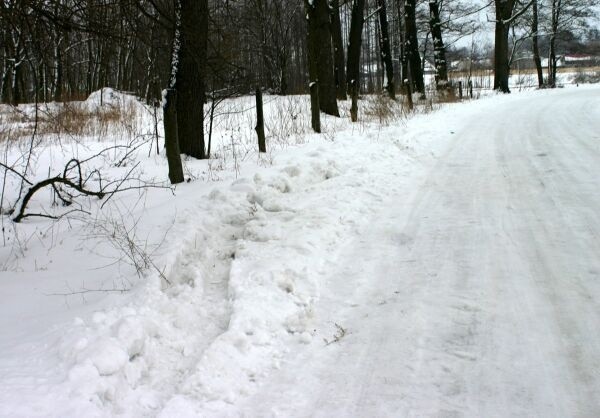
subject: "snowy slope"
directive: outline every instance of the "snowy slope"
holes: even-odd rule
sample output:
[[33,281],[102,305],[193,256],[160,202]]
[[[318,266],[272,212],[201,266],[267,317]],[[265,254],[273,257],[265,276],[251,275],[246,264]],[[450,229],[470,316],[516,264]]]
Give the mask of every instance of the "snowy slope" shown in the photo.
[[[600,89],[589,87],[501,96],[447,107],[396,126],[363,125],[353,129],[330,128],[330,136],[304,136],[305,145],[273,151],[269,161],[246,162],[218,183],[193,182],[177,188],[173,197],[168,189],[115,198],[108,215],[89,202],[93,222],[60,223],[47,233],[47,223],[30,220],[22,227],[28,244],[15,265],[14,253],[4,253],[8,267],[0,274],[3,302],[0,318],[0,416],[592,416],[600,407],[599,276],[600,225],[597,183],[600,178]],[[131,265],[99,269],[119,255],[93,233],[101,226],[135,222],[140,241],[161,244],[152,258],[171,284],[167,285],[151,267],[140,281]],[[165,163],[153,158],[144,162],[145,174],[158,176]],[[115,293],[124,283],[131,291]],[[87,288],[110,290],[86,293]]]

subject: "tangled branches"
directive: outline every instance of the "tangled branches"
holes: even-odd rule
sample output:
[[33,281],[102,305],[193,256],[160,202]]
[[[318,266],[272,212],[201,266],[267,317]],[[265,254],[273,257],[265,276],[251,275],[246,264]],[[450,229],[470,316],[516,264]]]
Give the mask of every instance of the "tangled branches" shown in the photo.
[[[1,164],[6,169],[19,176],[29,187],[18,205],[18,210],[12,209],[9,214],[17,213],[12,219],[16,224],[29,217],[41,217],[53,219],[58,219],[68,214],[76,211],[88,213],[82,209],[71,210],[58,216],[46,213],[28,212],[28,207],[34,195],[44,188],[51,187],[55,194],[64,206],[71,206],[78,196],[89,196],[105,200],[102,206],[116,193],[134,189],[155,188],[171,188],[164,185],[152,183],[147,183],[138,178],[132,176],[139,164],[134,165],[123,178],[103,184],[101,173],[96,169],[83,176],[82,164],[91,160],[93,157],[81,161],[74,158],[67,162],[61,174],[34,183],[10,167]],[[88,181],[93,178],[97,184],[96,191],[89,186]],[[136,181],[135,185],[131,185],[130,179]]]

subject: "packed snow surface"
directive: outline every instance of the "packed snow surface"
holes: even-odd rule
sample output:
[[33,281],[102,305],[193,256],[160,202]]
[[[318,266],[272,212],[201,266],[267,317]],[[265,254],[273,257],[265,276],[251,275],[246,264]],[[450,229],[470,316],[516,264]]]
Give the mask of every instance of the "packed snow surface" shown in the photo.
[[[329,417],[411,416],[476,417],[593,417],[600,408],[600,87],[582,87],[499,96],[453,105],[388,126],[325,120],[329,135],[308,135],[299,146],[277,148],[267,157],[246,160],[230,174],[218,171],[219,181],[196,181],[178,186],[174,192],[160,189],[121,195],[101,210],[97,202],[88,202],[91,220],[26,219],[13,233],[20,243],[17,250],[5,244],[0,282],[0,417],[100,417],[113,416],[206,417],[218,416]],[[138,279],[135,267],[121,262],[122,253],[105,244],[133,223],[138,239],[153,248],[153,265]],[[163,157],[142,157],[144,172],[165,176]],[[52,161],[68,160],[70,147],[55,146]],[[189,171],[214,174],[211,167],[187,162]],[[44,158],[39,157],[39,178],[44,178]]]

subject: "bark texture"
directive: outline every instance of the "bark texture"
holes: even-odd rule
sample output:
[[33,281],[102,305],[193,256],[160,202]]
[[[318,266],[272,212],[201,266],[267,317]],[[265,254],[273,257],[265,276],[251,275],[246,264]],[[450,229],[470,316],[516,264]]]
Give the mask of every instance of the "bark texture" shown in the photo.
[[532,42],[533,58],[536,69],[538,80],[538,85],[541,89],[544,85],[543,72],[540,54],[539,50],[538,33],[539,28],[538,1],[534,0],[532,6],[533,10],[532,15]]
[[429,0],[430,20],[430,28],[432,36],[434,51],[435,77],[436,89],[439,90],[444,89],[448,87],[448,76],[445,44],[444,46],[439,9],[439,2],[436,0]]
[[178,93],[177,104],[177,119],[180,151],[195,158],[202,159],[206,158],[204,138],[204,113],[203,109],[205,98],[205,84],[204,80],[208,30],[208,0],[179,0],[180,6],[179,51],[179,60],[177,70],[175,87]]
[[346,85],[345,62],[345,58],[339,10],[339,0],[331,0],[331,20],[332,38],[334,53],[334,70],[336,86],[337,99],[344,100],[347,98],[346,93],[347,86]]
[[333,55],[331,37],[330,10],[327,0],[314,0],[311,2],[305,0],[305,5],[308,21],[308,30],[309,76],[312,84],[315,80],[318,84],[319,100],[320,110],[327,114],[335,116],[339,116],[336,97],[336,86],[334,74]]
[[405,28],[406,33],[405,38],[405,48],[408,64],[410,67],[410,73],[412,82],[416,91],[424,95],[425,91],[424,79],[419,52],[416,19],[416,0],[406,0],[404,8]]
[[165,141],[166,153],[169,171],[168,175],[171,184],[176,184],[184,181],[184,177],[180,153],[178,137],[177,108],[177,92],[172,89],[168,89],[164,101],[163,114]]
[[394,71],[390,44],[387,14],[386,0],[378,0],[377,2],[379,10],[380,36],[380,44],[381,58],[385,68],[386,79],[386,83],[384,87],[388,93],[388,94],[391,99],[395,99],[395,94]]
[[263,103],[262,92],[259,86],[258,88],[257,86],[255,94],[256,98],[257,119],[257,123],[255,128],[257,135],[259,152],[264,153],[266,152],[266,145],[264,125]]
[[354,0],[352,6],[351,21],[349,38],[347,67],[348,89],[348,94],[352,97],[351,118],[353,122],[357,121],[358,109],[357,101],[360,88],[360,59],[362,39],[362,33],[364,22],[364,18],[365,0]]
[[495,31],[494,66],[494,90],[498,90],[505,93],[510,93],[509,84],[509,75],[510,71],[509,62],[509,43],[508,38],[509,34],[510,22],[513,12],[516,0],[495,0],[495,10],[496,14]]

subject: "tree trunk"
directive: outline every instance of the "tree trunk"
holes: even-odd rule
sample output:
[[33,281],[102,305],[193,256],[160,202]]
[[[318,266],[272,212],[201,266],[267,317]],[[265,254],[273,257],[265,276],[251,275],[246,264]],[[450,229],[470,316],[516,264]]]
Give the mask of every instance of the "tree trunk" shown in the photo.
[[553,33],[550,38],[549,47],[548,73],[548,84],[550,88],[556,88],[556,82],[557,62],[555,48],[556,38]]
[[414,107],[413,98],[413,86],[414,84],[412,80],[411,72],[411,68],[408,64],[406,68],[407,74],[407,81],[405,85],[406,89],[407,104],[408,106],[409,111],[413,111]]
[[496,22],[495,29],[495,40],[494,63],[494,90],[499,90],[504,93],[510,93],[509,84],[509,74],[508,43],[508,26],[499,22]]
[[178,137],[177,110],[177,90],[167,89],[163,106],[163,118],[165,139],[166,153],[169,170],[169,177],[171,184],[176,184],[184,181],[184,177],[180,153]]
[[360,60],[362,39],[362,35],[364,20],[364,16],[365,0],[353,0],[352,9],[347,57],[347,68],[348,94],[352,96],[353,93],[356,89],[356,94],[358,94],[360,87]]
[[287,94],[288,89],[287,72],[287,66],[288,60],[286,54],[280,54],[279,59],[280,68],[279,81],[279,94],[283,96]]
[[314,131],[318,133],[321,133],[320,122],[320,108],[319,85],[318,71],[319,63],[319,40],[316,34],[316,20],[311,12],[313,7],[308,0],[305,0],[305,4],[306,12],[308,17],[307,38],[309,81],[309,87],[311,103],[311,124]]
[[332,39],[334,51],[334,64],[337,99],[344,100],[347,98],[346,94],[346,90],[345,57],[342,36],[341,25],[339,11],[339,0],[331,0],[331,19]]
[[17,106],[21,103],[23,99],[22,95],[23,91],[22,86],[22,66],[19,58],[15,59],[15,63],[13,63],[12,86],[12,105]]
[[179,62],[177,68],[175,87],[178,93],[177,108],[178,128],[180,151],[195,158],[202,159],[206,158],[204,138],[204,114],[203,109],[205,98],[204,74],[207,50],[208,24],[208,0],[178,0],[180,8],[179,25]]
[[405,16],[405,26],[406,36],[405,36],[407,60],[410,67],[410,72],[412,81],[417,92],[424,96],[425,92],[424,79],[421,67],[421,61],[419,53],[416,20],[416,12],[415,8],[416,0],[406,0],[404,12]]
[[556,87],[556,80],[557,64],[555,44],[556,44],[556,36],[558,31],[558,27],[561,10],[562,2],[561,0],[552,0],[551,32],[552,31],[549,44],[548,77],[548,83],[549,87],[554,88]]
[[319,93],[319,87],[318,82],[311,81],[309,86],[311,106],[311,126],[315,133],[321,133],[320,118]]
[[10,71],[8,67],[8,62],[5,60],[2,78],[0,81],[0,102],[5,103],[9,103],[10,101],[9,89],[10,79]]
[[386,83],[384,87],[387,91],[390,98],[395,100],[395,94],[394,71],[390,45],[387,15],[386,0],[378,0],[380,29],[380,48],[382,61],[385,67]]
[[351,99],[351,107],[350,111],[351,119],[352,122],[357,122],[358,120],[358,92],[359,88],[357,84],[353,82],[350,87],[351,91],[350,93]]
[[256,87],[256,91],[255,93],[256,99],[257,119],[257,123],[255,129],[257,133],[259,152],[266,153],[266,146],[264,124],[263,105],[262,92],[260,87]]
[[408,64],[406,52],[406,34],[404,20],[404,0],[396,0],[396,8],[398,24],[399,44],[399,66],[400,84],[402,93],[406,94],[407,89],[406,85],[408,82]]
[[439,5],[438,0],[429,0],[430,18],[430,27],[433,41],[434,51],[434,60],[436,73],[435,76],[436,89],[441,90],[448,87],[448,75],[446,57],[446,52],[443,40],[439,10]]
[[87,42],[87,51],[88,55],[87,59],[86,84],[86,95],[89,96],[93,90],[93,64],[94,58],[93,51],[92,40],[90,37]]
[[311,2],[305,0],[306,7],[308,18],[309,33],[310,41],[313,45],[313,51],[317,56],[317,61],[318,65],[316,69],[318,85],[320,110],[327,114],[335,116],[339,116],[336,97],[336,88],[335,83],[330,23],[330,11],[327,0],[314,0]]
[[348,92],[352,99],[351,112],[351,118],[352,122],[358,121],[358,97],[360,90],[360,61],[362,38],[362,33],[364,22],[364,16],[365,0],[353,0],[352,9],[348,50],[347,72],[348,80]]
[[540,55],[539,49],[538,34],[538,24],[539,20],[538,13],[538,0],[533,0],[532,33],[532,41],[533,57],[537,73],[538,80],[538,84],[539,88],[542,88],[544,83],[543,76],[543,72]]
[[504,93],[510,93],[509,84],[509,75],[510,71],[509,64],[509,44],[508,40],[510,23],[509,23],[515,4],[515,0],[495,0],[496,15],[495,32],[494,67],[494,90],[498,90]]

